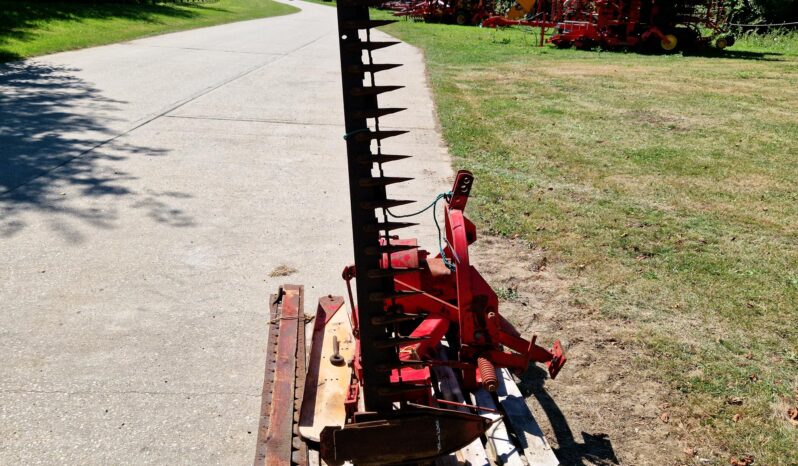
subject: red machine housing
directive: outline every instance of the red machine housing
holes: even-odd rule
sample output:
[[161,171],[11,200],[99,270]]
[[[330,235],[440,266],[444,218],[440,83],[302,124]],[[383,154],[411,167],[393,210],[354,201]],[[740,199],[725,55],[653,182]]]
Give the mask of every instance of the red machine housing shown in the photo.
[[[450,365],[462,371],[462,379],[466,389],[486,388],[491,391],[496,387],[495,367],[506,367],[518,373],[526,371],[530,362],[545,363],[553,380],[567,360],[559,340],[555,341],[552,349],[548,350],[536,344],[536,335],[527,341],[498,312],[498,296],[469,261],[468,246],[477,239],[475,226],[463,215],[474,177],[468,171],[459,171],[445,210],[445,257],[455,265],[452,271],[440,254],[433,256],[422,249],[410,249],[383,256],[382,267],[407,271],[395,277],[395,287],[401,298],[395,300],[395,313],[408,316],[404,330],[409,331],[408,342],[399,347],[400,368],[392,368],[391,381],[404,387],[397,399],[430,405],[430,365]],[[444,338],[457,356],[452,361],[436,360],[436,349]],[[416,240],[391,239],[391,245],[416,246]],[[355,373],[358,380],[362,368],[359,364],[359,345],[355,357]],[[352,267],[345,269],[344,278],[350,279],[355,275]],[[358,322],[353,320],[356,336]]]

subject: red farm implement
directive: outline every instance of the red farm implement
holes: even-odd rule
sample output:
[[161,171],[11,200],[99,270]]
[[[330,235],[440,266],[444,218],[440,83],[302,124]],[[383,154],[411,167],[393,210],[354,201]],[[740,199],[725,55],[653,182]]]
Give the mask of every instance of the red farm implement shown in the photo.
[[[304,330],[304,287],[285,285],[273,298],[256,465],[312,464],[307,447],[328,465],[354,464],[361,465],[424,464],[478,443],[484,458],[470,464],[489,464],[481,439],[504,444],[497,456],[536,451],[524,460],[529,465],[559,464],[526,407],[510,374],[524,372],[533,363],[544,363],[552,380],[567,361],[558,340],[548,349],[536,344],[536,335],[524,339],[500,313],[498,297],[469,260],[469,246],[477,240],[475,225],[463,215],[475,180],[470,172],[458,171],[451,191],[439,195],[433,203],[415,214],[396,215],[390,210],[414,202],[387,196],[392,187],[410,179],[383,174],[390,163],[410,156],[384,154],[385,140],[407,132],[380,130],[380,118],[404,109],[379,107],[378,96],[402,86],[376,86],[376,74],[401,65],[374,62],[371,51],[396,44],[372,40],[372,29],[395,21],[369,19],[370,2],[362,0],[338,0],[337,9],[354,258],[354,264],[344,268],[343,277],[348,299],[330,295],[320,298],[313,324],[310,353],[306,362]],[[434,216],[439,203],[443,204],[443,227],[435,254],[420,249],[415,239],[399,237],[395,232],[416,224],[400,220],[431,209]],[[508,423],[526,423],[515,428],[516,436],[508,435],[500,412],[506,411]]]
[[461,25],[477,25],[493,14],[493,0],[418,0],[407,4],[402,8],[395,8],[396,2],[387,2],[383,7],[395,10],[394,16],[405,17],[416,20],[430,22],[446,22]]
[[726,27],[726,7],[722,0],[518,0],[505,17],[494,16],[485,20],[481,25],[489,27],[521,25],[541,28],[541,42],[547,29],[554,29],[554,34],[547,40],[559,47],[574,47],[584,49],[599,47],[610,49],[624,48],[646,51],[672,52],[677,51],[692,51],[711,45],[721,49],[734,44],[734,37],[728,33]]

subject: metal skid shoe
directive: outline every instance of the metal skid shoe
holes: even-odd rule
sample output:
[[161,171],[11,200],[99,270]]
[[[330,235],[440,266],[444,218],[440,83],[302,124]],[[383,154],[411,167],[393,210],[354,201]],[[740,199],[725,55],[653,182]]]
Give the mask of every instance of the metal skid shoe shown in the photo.
[[328,465],[338,466],[347,461],[357,465],[382,465],[429,461],[458,450],[484,434],[492,422],[484,417],[458,411],[418,406],[412,408],[395,411],[386,415],[374,413],[362,413],[355,416],[355,422],[342,427],[327,427],[321,432],[320,455]]

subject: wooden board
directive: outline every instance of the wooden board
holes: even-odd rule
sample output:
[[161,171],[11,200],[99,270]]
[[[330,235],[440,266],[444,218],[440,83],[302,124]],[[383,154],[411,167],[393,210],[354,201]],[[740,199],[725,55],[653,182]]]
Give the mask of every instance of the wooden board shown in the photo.
[[505,420],[515,433],[522,449],[523,454],[530,466],[558,466],[560,463],[528,407],[509,370],[502,368],[499,372],[499,386],[497,390],[498,399],[506,414]]
[[[315,348],[311,349],[311,359],[309,363],[307,384],[314,384],[315,390],[315,400],[306,398],[307,407],[303,406],[302,414],[300,418],[299,432],[302,437],[315,442],[319,441],[321,430],[327,426],[344,426],[346,417],[344,403],[351,379],[352,369],[349,365],[354,356],[355,344],[347,306],[343,305],[331,317],[327,316],[327,323],[323,327],[323,339],[320,351]],[[335,366],[330,361],[330,357],[333,353],[333,336],[337,337],[339,344],[339,352],[347,363],[341,366]],[[314,335],[313,345],[317,345],[317,340]],[[316,325],[324,324],[317,321]]]

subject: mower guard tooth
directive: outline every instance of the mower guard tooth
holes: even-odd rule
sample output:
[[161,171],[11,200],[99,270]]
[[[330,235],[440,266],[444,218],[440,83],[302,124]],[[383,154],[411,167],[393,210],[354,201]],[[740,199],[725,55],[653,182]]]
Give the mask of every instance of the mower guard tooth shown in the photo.
[[359,185],[362,187],[382,187],[394,184],[412,180],[414,178],[404,177],[378,177],[374,178],[363,178],[359,180]]
[[374,73],[383,71],[395,68],[402,66],[401,64],[362,64],[358,65],[351,65],[346,68],[346,72],[352,74]]
[[385,209],[411,204],[417,202],[412,200],[406,200],[384,199],[386,200],[374,201],[365,201],[361,203],[361,208],[366,210]]
[[381,42],[375,41],[369,42],[360,42],[349,44],[345,46],[348,51],[355,51],[364,50],[371,51],[380,49],[392,46],[401,43],[397,41],[385,41]]

